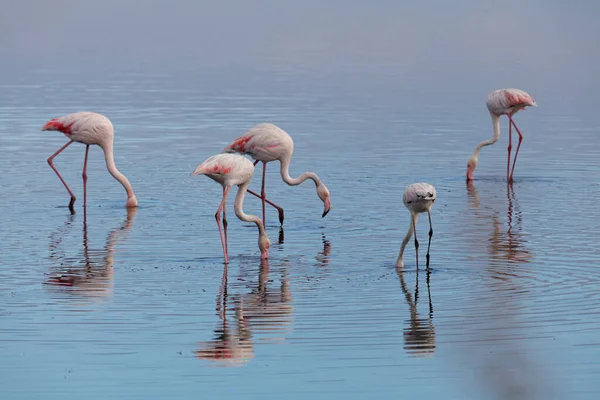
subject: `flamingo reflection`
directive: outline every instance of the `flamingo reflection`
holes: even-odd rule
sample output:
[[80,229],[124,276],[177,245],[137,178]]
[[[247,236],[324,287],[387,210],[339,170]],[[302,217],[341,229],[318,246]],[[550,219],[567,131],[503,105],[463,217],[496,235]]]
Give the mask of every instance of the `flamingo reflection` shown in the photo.
[[433,323],[433,307],[431,299],[430,286],[430,270],[427,271],[427,280],[426,278],[429,306],[429,312],[428,317],[424,318],[420,317],[418,313],[419,283],[418,270],[416,277],[416,282],[414,298],[408,289],[404,277],[404,268],[395,268],[400,281],[401,288],[404,294],[410,310],[410,320],[407,320],[407,326],[404,330],[404,349],[411,355],[415,357],[429,357],[434,355],[436,349],[435,330]]
[[50,275],[45,283],[49,285],[66,287],[68,293],[92,299],[106,298],[112,294],[114,270],[113,269],[115,249],[117,243],[127,235],[132,228],[137,208],[128,208],[126,220],[118,227],[110,231],[107,236],[104,248],[100,250],[90,248],[88,240],[87,212],[84,207],[83,222],[83,255],[75,258],[67,257],[62,249],[61,244],[68,229],[74,221],[75,215],[70,215],[65,224],[50,237],[50,258],[59,264]]
[[[291,328],[293,312],[292,299],[287,269],[282,269],[281,283],[278,289],[269,288],[269,260],[261,260],[259,269],[258,282],[250,285],[251,292],[247,293],[231,295],[234,314],[234,327],[232,328],[227,315],[228,309],[227,303],[230,297],[228,285],[227,267],[225,268],[217,300],[217,311],[220,321],[215,333],[213,340],[199,343],[200,349],[194,352],[197,358],[218,362],[224,366],[241,366],[247,364],[254,356],[254,343],[258,334],[265,341],[282,341],[286,332]],[[249,287],[243,284],[244,291]],[[246,282],[243,278],[237,282]]]
[[478,192],[472,181],[467,183],[468,195],[470,199],[471,207],[475,210],[476,216],[485,219],[492,219],[493,230],[488,240],[490,257],[493,261],[507,261],[515,263],[528,263],[534,256],[532,252],[525,246],[527,242],[523,234],[523,220],[518,201],[516,198],[514,188],[512,184],[507,184],[507,198],[508,202],[507,211],[507,230],[503,229],[503,225],[498,212],[494,211],[492,215],[482,213],[480,210],[481,203]]
[[217,297],[217,304],[216,308],[220,321],[217,327],[214,331],[214,338],[210,341],[199,343],[200,350],[194,351],[195,356],[199,359],[208,360],[220,363],[224,366],[240,366],[244,365],[253,358],[254,354],[252,336],[243,314],[243,309],[239,305],[239,301],[235,298],[232,299],[234,303],[234,328],[228,322],[227,312],[228,292],[228,268],[226,264],[224,270],[220,288]]

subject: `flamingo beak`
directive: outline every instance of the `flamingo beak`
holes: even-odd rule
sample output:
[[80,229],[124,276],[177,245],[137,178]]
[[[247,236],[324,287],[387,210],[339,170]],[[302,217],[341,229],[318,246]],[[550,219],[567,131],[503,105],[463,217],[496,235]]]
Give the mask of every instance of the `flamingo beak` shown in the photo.
[[330,199],[326,199],[324,202],[324,211],[322,215],[323,218],[328,214],[331,208],[331,204]]

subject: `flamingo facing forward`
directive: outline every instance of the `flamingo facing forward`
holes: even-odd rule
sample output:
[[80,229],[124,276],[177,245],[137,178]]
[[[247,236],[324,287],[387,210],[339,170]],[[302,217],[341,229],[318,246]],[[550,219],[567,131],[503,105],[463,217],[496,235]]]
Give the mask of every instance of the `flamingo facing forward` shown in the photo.
[[432,185],[425,183],[415,183],[407,186],[404,191],[403,196],[403,202],[411,214],[411,220],[408,232],[403,240],[398,258],[396,264],[397,267],[404,267],[403,256],[405,248],[413,233],[415,234],[416,264],[418,270],[418,251],[419,245],[416,233],[416,225],[419,213],[427,212],[429,217],[430,230],[429,231],[429,242],[426,256],[427,268],[429,265],[429,253],[431,241],[433,233],[431,221],[431,209],[436,199],[436,190]]
[[323,201],[324,205],[323,218],[328,213],[331,207],[330,198],[330,194],[327,188],[320,179],[314,172],[305,172],[297,178],[291,178],[289,174],[289,166],[292,156],[294,148],[294,144],[292,138],[284,131],[275,125],[268,123],[261,123],[251,128],[225,148],[224,151],[228,153],[236,152],[250,155],[255,161],[254,166],[261,160],[263,163],[262,186],[261,195],[249,190],[247,191],[251,194],[262,199],[262,206],[263,222],[265,222],[265,203],[269,204],[278,210],[280,224],[283,224],[284,217],[284,213],[283,209],[270,201],[266,199],[265,188],[265,180],[266,164],[271,161],[279,160],[281,175],[284,182],[291,186],[296,186],[310,178],[315,184],[318,197]]
[[[210,157],[196,168],[191,175],[205,175],[222,185],[223,189],[223,198],[215,215],[223,248],[225,263],[228,263],[227,227],[226,212],[226,199],[230,189],[234,185],[239,186],[234,205],[234,210],[237,217],[242,221],[255,223],[259,232],[258,244],[261,255],[261,259],[267,259],[270,242],[266,234],[264,226],[259,217],[245,214],[242,209],[244,198],[249,184],[254,172],[254,165],[250,160],[243,156],[236,154],[221,153]],[[220,214],[223,210],[223,226],[224,234],[221,228]]]
[[122,184],[126,191],[128,198],[126,203],[126,207],[138,207],[138,202],[133,191],[130,183],[126,177],[118,171],[115,165],[113,153],[114,131],[112,123],[106,116],[92,112],[79,112],[52,119],[45,124],[41,129],[43,131],[59,131],[63,133],[70,139],[68,143],[55,152],[47,161],[50,166],[55,172],[67,190],[71,197],[69,208],[72,213],[74,213],[74,204],[77,199],[53,164],[53,159],[75,141],[85,144],[86,148],[82,175],[83,179],[84,207],[86,206],[86,195],[87,175],[86,171],[89,149],[90,145],[97,145],[101,147],[104,152],[107,168],[111,175]]
[[[483,141],[477,146],[473,155],[468,161],[467,168],[467,181],[473,180],[473,173],[476,168],[478,161],[478,154],[482,147],[493,144],[498,140],[500,133],[500,125],[499,120],[502,115],[507,115],[509,122],[509,138],[507,168],[507,181],[512,183],[514,170],[520,146],[523,139],[523,136],[512,118],[517,112],[529,106],[537,107],[535,100],[527,93],[518,89],[499,89],[489,94],[486,103],[493,123],[494,135],[492,139]],[[519,136],[519,140],[512,166],[512,171],[510,168],[510,163],[512,144],[512,125],[515,128]]]

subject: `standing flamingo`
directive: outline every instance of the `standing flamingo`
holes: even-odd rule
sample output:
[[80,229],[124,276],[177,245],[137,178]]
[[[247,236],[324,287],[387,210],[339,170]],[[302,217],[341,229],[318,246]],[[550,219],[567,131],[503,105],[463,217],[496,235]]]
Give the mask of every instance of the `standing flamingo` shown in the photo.
[[[499,120],[502,115],[507,115],[509,122],[509,139],[508,150],[507,173],[507,181],[512,183],[514,170],[520,146],[523,139],[523,136],[513,120],[513,116],[519,111],[529,106],[537,107],[535,100],[527,93],[518,89],[498,89],[489,94],[486,103],[493,123],[494,135],[492,139],[481,142],[476,148],[472,157],[468,160],[467,169],[467,181],[473,180],[473,173],[476,168],[478,161],[478,154],[482,147],[493,144],[498,140],[500,133],[500,125]],[[515,155],[513,162],[512,171],[510,168],[510,163],[512,144],[512,125],[515,128],[519,136],[519,140]]]
[[106,116],[92,112],[79,112],[52,119],[45,124],[41,129],[43,131],[59,131],[65,134],[70,141],[53,154],[47,161],[50,166],[55,172],[67,190],[71,197],[69,208],[72,213],[74,213],[74,204],[77,199],[53,164],[53,159],[75,141],[85,144],[86,148],[82,175],[83,179],[84,207],[86,207],[86,197],[87,175],[86,171],[89,149],[90,145],[97,145],[101,147],[104,152],[107,168],[111,175],[122,184],[126,191],[128,198],[126,203],[126,207],[138,207],[138,202],[130,184],[126,177],[118,171],[115,165],[113,153],[114,131],[112,123]]
[[[242,209],[244,198],[249,184],[254,172],[254,165],[250,160],[243,156],[236,154],[221,153],[210,157],[196,168],[191,175],[205,175],[222,185],[223,189],[223,198],[215,215],[218,227],[222,245],[226,265],[228,261],[227,227],[226,212],[226,199],[230,189],[234,185],[239,186],[234,205],[234,210],[237,217],[242,221],[255,223],[259,231],[258,246],[261,253],[261,259],[267,259],[270,242],[266,234],[264,226],[259,217],[245,214]],[[224,234],[221,228],[220,214],[223,210],[223,226]]]
[[433,185],[425,183],[415,183],[407,186],[403,193],[403,202],[411,214],[411,220],[408,232],[403,240],[398,258],[396,264],[397,267],[404,267],[403,256],[405,248],[413,233],[415,234],[416,264],[418,270],[418,251],[419,245],[416,233],[416,225],[419,213],[427,212],[429,217],[430,230],[429,231],[429,240],[426,258],[428,268],[430,255],[429,255],[431,240],[433,233],[431,221],[431,209],[436,199],[436,191]]
[[291,178],[289,174],[289,166],[292,156],[294,148],[294,144],[292,138],[284,131],[275,125],[268,123],[261,123],[251,128],[225,148],[224,151],[228,153],[237,152],[250,155],[255,161],[254,166],[260,161],[263,161],[262,188],[260,197],[257,193],[250,190],[247,191],[253,195],[262,199],[262,208],[263,222],[265,222],[265,203],[269,204],[278,210],[280,224],[283,224],[284,217],[284,213],[283,209],[270,201],[266,199],[265,188],[265,180],[266,164],[271,161],[280,160],[280,170],[283,181],[292,187],[300,184],[309,179],[313,180],[316,186],[317,195],[324,202],[324,209],[322,217],[325,217],[330,210],[331,206],[330,199],[330,194],[326,186],[314,172],[305,172],[297,178]]

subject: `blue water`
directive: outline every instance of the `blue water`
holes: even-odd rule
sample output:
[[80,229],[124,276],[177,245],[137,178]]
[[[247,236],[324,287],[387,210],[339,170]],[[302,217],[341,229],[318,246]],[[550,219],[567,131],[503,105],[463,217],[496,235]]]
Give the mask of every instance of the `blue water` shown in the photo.
[[[507,1],[503,8],[483,2],[427,3],[383,2],[377,5],[348,2],[215,5],[182,2],[187,6],[158,1],[142,9],[125,2],[100,2],[11,4],[0,17],[0,231],[0,399],[24,399],[305,398],[536,399],[598,399],[600,371],[600,224],[595,204],[600,195],[600,126],[596,123],[598,5]],[[267,196],[286,210],[285,225],[280,229],[275,210],[268,208],[267,231],[272,244],[269,261],[260,263],[255,225],[239,222],[229,201],[229,264],[226,269],[214,216],[222,195],[221,187],[206,177],[189,177],[194,168],[256,123],[271,122],[286,130],[296,142],[290,175],[315,170],[331,191],[332,209],[325,219],[312,182],[291,188],[281,181],[276,162],[267,166]],[[141,207],[127,212],[123,188],[107,173],[101,150],[92,146],[88,166],[88,207],[84,211],[81,177],[85,146],[75,143],[55,159],[55,164],[78,198],[73,216],[67,208],[69,196],[45,160],[67,141],[61,133],[39,131],[50,118],[82,110],[104,113],[115,125],[115,164],[131,181]],[[464,183],[466,163],[478,142],[492,137],[492,124],[484,102],[488,92],[501,87],[517,87],[530,93],[539,104],[514,117],[524,136],[512,186],[505,181],[508,120],[502,118],[499,143],[482,149],[473,185]],[[434,184],[438,198],[432,211],[431,269],[424,268],[428,220],[422,216],[416,229],[421,245],[418,271],[412,241],[406,249],[404,271],[393,267],[410,219],[401,199],[405,185],[421,181]],[[245,213],[261,215],[260,201],[248,195],[244,205]],[[261,171],[259,166],[250,187],[259,191]]]
[[[427,398],[594,398],[600,390],[596,377],[600,371],[598,237],[600,226],[593,210],[600,186],[589,179],[600,167],[597,147],[582,144],[597,141],[599,127],[589,126],[581,115],[556,116],[542,107],[519,114],[516,119],[525,135],[512,187],[505,184],[505,130],[499,144],[483,149],[473,186],[464,184],[465,163],[476,144],[491,135],[491,125],[482,100],[468,113],[436,112],[436,103],[401,112],[385,100],[365,105],[359,100],[342,96],[329,99],[325,88],[312,88],[314,96],[287,96],[267,92],[207,94],[148,77],[113,76],[91,82],[43,73],[30,76],[31,86],[3,86],[6,99],[0,107],[2,158],[0,293],[0,348],[4,358],[0,379],[5,398],[153,398],[203,396],[279,398],[284,393],[289,398],[417,395]],[[194,167],[258,121],[272,121],[287,130],[295,140],[292,176],[309,169],[317,172],[332,192],[332,211],[325,219],[312,183],[290,188],[281,181],[275,164],[267,168],[267,194],[287,211],[282,232],[275,211],[269,208],[267,231],[273,245],[268,263],[260,264],[255,226],[242,223],[230,214],[229,242],[231,262],[225,271],[214,217],[222,189],[208,178],[188,176]],[[116,163],[132,182],[141,206],[128,214],[122,189],[105,170],[100,148],[91,148],[88,170],[88,208],[82,209],[81,176],[84,147],[75,143],[54,161],[79,198],[74,216],[67,211],[68,196],[45,159],[67,140],[59,133],[38,131],[47,118],[77,109],[93,109],[109,115],[116,128]],[[404,185],[423,180],[436,185],[430,272],[415,269],[414,249],[408,245],[404,273],[393,266],[410,218],[400,199]],[[259,200],[247,197],[244,207],[247,213],[261,214]],[[417,229],[422,244],[426,240],[427,218],[422,218]],[[260,187],[256,176],[250,187]],[[566,133],[579,140],[564,140]]]

